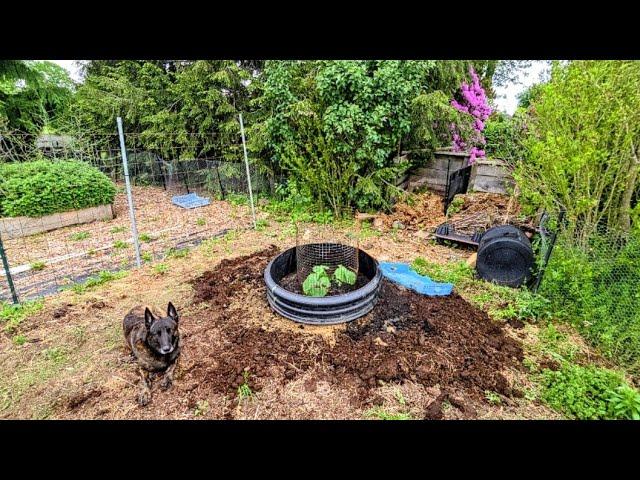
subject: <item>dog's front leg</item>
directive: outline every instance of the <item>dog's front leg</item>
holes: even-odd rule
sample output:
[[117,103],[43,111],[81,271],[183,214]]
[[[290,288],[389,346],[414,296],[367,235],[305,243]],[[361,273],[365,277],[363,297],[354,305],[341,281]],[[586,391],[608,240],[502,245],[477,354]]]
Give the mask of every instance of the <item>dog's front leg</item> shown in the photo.
[[163,390],[167,390],[168,389],[172,386],[173,382],[173,378],[174,372],[175,369],[177,364],[177,360],[169,366],[166,371],[163,377],[163,379],[160,385]]
[[149,373],[141,367],[139,367],[139,371],[141,376],[141,390],[138,396],[138,403],[142,406],[146,406],[150,402],[151,396],[150,382],[149,377]]

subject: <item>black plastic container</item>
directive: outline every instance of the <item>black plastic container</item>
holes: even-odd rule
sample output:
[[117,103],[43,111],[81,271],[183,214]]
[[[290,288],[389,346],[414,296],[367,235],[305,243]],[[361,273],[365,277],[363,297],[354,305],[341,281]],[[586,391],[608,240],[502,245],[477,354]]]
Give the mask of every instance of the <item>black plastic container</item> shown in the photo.
[[479,243],[476,264],[477,272],[481,278],[504,286],[518,287],[526,283],[531,279],[534,262],[534,254],[529,240],[523,232],[513,225],[500,225],[486,231]]
[[322,297],[313,297],[294,293],[285,289],[278,284],[283,277],[296,271],[296,248],[292,247],[274,258],[267,266],[264,273],[264,279],[267,289],[267,299],[271,307],[282,316],[301,323],[319,325],[328,325],[348,322],[365,315],[373,308],[377,300],[382,274],[375,259],[362,250],[358,251],[360,273],[367,277],[370,281],[360,288],[344,294]]

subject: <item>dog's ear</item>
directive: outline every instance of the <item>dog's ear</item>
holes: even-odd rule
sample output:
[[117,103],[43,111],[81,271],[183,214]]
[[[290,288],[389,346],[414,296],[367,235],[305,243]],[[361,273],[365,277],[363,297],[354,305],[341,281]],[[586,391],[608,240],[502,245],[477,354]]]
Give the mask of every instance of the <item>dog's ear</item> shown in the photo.
[[178,314],[175,307],[174,306],[170,301],[168,304],[167,315],[172,318],[175,322],[178,322]]
[[145,310],[145,324],[148,330],[150,328],[152,324],[155,320],[155,318],[149,309],[148,306]]

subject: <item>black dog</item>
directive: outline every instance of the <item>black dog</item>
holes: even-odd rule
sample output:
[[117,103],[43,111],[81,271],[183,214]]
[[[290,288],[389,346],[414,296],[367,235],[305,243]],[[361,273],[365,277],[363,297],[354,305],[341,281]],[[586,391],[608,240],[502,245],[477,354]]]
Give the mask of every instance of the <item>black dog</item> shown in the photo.
[[142,390],[139,395],[138,399],[139,405],[147,405],[151,398],[150,380],[149,375],[153,372],[165,372],[160,386],[166,390],[172,385],[174,372],[180,352],[180,337],[178,329],[178,314],[171,301],[168,305],[166,317],[156,318],[148,308],[142,311],[142,306],[135,307],[125,317],[123,321],[123,327],[126,344],[137,360],[142,380]]

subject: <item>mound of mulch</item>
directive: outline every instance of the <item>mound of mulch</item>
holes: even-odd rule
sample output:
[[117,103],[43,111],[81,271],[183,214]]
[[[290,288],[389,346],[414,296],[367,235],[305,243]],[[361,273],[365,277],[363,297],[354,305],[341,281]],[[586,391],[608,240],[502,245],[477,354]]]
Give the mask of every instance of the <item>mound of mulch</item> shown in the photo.
[[443,210],[443,197],[433,192],[426,192],[413,196],[410,202],[403,202],[395,205],[392,214],[379,216],[384,227],[388,229],[392,227],[395,222],[400,222],[403,228],[409,231],[422,230],[430,230],[445,222],[453,224],[460,233],[472,233],[477,228],[486,228],[505,223],[510,223],[520,226],[532,226],[530,221],[520,220],[521,208],[517,201],[508,195],[482,192],[475,192],[457,195],[456,199],[463,200],[459,211],[447,218]]
[[355,401],[364,406],[371,400],[372,390],[385,383],[410,381],[429,387],[438,386],[443,393],[427,410],[428,418],[441,418],[441,403],[446,400],[452,403],[450,392],[483,402],[487,389],[508,397],[520,394],[513,391],[503,373],[507,369],[521,364],[523,352],[518,342],[510,337],[482,311],[473,306],[456,294],[444,297],[427,297],[409,291],[388,282],[383,283],[377,305],[369,315],[348,324],[345,330],[337,332],[335,344],[331,345],[319,335],[311,334],[313,327],[306,327],[302,330],[265,329],[243,320],[247,309],[225,307],[237,302],[248,289],[259,295],[266,315],[270,315],[262,275],[268,261],[278,253],[274,245],[255,254],[221,262],[218,267],[195,280],[196,298],[210,306],[205,311],[206,320],[184,340],[185,351],[193,361],[185,375],[186,382],[199,392],[210,391],[234,395],[240,385],[246,382],[253,391],[260,389],[260,378],[280,376],[283,382],[292,380],[309,369],[319,367],[329,383],[352,386],[357,393]]

